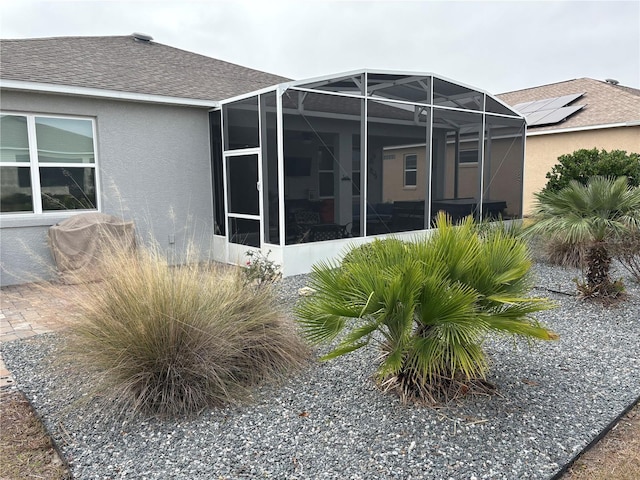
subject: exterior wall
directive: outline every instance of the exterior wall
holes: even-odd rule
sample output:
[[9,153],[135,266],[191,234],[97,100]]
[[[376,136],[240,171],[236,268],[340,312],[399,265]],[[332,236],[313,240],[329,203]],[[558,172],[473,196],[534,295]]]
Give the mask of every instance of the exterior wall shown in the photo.
[[[385,151],[385,155],[394,155],[393,159],[384,160],[383,181],[383,193],[385,202],[401,201],[418,201],[424,199],[426,194],[426,179],[428,166],[426,160],[426,152],[424,147],[392,148]],[[486,200],[507,200],[506,216],[516,217],[520,215],[522,179],[520,163],[494,161],[485,163],[485,178],[484,193]],[[461,163],[459,167],[458,190],[458,198],[479,198],[478,163]],[[453,145],[447,145],[445,153],[444,178],[442,188],[443,198],[449,199],[454,198],[455,160],[455,149]],[[408,154],[417,154],[417,187],[404,187],[404,157]],[[492,158],[507,158],[513,141],[508,140],[495,140],[492,144]],[[466,144],[461,143],[461,150],[470,149]]]
[[[610,150],[617,149],[640,153],[640,126],[553,134],[527,136],[524,184],[524,214],[529,216],[532,212],[535,192],[540,191],[547,183],[546,175],[556,163],[559,156],[584,148],[590,149],[594,148]],[[386,153],[395,154],[394,160],[384,160],[383,193],[385,201],[402,200],[418,200],[424,198],[426,167],[424,148],[415,147],[403,149],[391,149]],[[490,192],[485,192],[491,199],[515,198],[515,189],[519,187],[521,179],[516,165],[502,165],[500,172],[496,172],[497,165],[492,165],[492,177],[497,174],[497,178],[491,183]],[[461,164],[459,172],[459,197],[477,197],[477,164]],[[403,184],[403,159],[405,154],[418,154],[418,188],[404,189]],[[444,198],[453,198],[453,181],[454,175],[453,148],[447,148],[445,170]],[[493,146],[495,154],[499,159],[508,148],[510,141],[498,141]],[[518,211],[518,205],[508,205],[507,215]]]
[[[392,159],[384,159],[382,163],[383,167],[381,172],[382,178],[383,201],[389,203],[396,201],[418,201],[424,199],[426,194],[427,171],[426,154],[426,150],[424,146],[417,147],[397,148],[392,148],[384,150],[384,155],[388,157],[394,155]],[[404,156],[412,154],[417,155],[417,177],[416,186],[404,186]]]
[[[458,192],[458,198],[479,198],[478,169],[478,163],[462,163],[459,165]],[[445,168],[445,176],[444,193],[443,198],[455,198],[455,149],[453,145],[447,145],[446,151]],[[464,150],[464,142],[461,146],[461,150]]]
[[[483,195],[485,200],[501,200],[506,201],[506,209],[504,213],[506,218],[519,218],[522,214],[523,176],[521,156],[519,162],[507,161],[515,148],[511,139],[495,139],[491,145],[491,159],[485,161],[484,168]],[[523,142],[519,142],[518,152],[520,156]],[[474,191],[479,188],[476,184]],[[477,175],[473,180],[477,182]]]
[[[426,195],[427,174],[428,166],[426,160],[426,151],[424,146],[417,147],[395,148],[385,150],[385,155],[396,155],[393,159],[383,160],[383,197],[385,202],[402,201],[418,201],[424,199]],[[459,170],[459,185],[458,196],[462,198],[471,198],[476,197],[478,188],[477,163],[461,164]],[[455,149],[449,145],[446,150],[445,168],[444,172],[445,182],[443,186],[444,198],[454,198],[454,170],[455,166],[454,159]],[[404,187],[404,157],[409,154],[417,154],[417,185],[413,187]]]
[[640,153],[640,126],[633,126],[574,132],[527,136],[524,187],[524,215],[532,214],[534,200],[534,193],[540,191],[547,183],[546,175],[557,162],[558,157],[564,154],[569,154],[579,149],[591,149],[595,148],[610,150],[616,149],[631,152]]
[[381,235],[343,239],[339,239],[313,243],[305,243],[272,248],[273,254],[272,259],[283,266],[283,277],[293,276],[310,272],[313,266],[319,262],[341,261],[347,251],[352,248],[371,242],[377,239],[394,238],[409,242],[415,241],[423,236],[431,234],[432,230],[419,230],[421,231],[399,232]]
[[[177,262],[187,243],[192,242],[207,256],[212,248],[213,220],[209,137],[207,109],[203,109],[9,91],[2,91],[2,110],[7,112],[70,115],[92,117],[96,120],[96,149],[102,212],[134,221],[139,238],[148,242],[153,239],[170,255],[175,254]],[[2,286],[52,278],[53,266],[47,243],[48,227],[71,215],[63,212],[58,214],[24,215],[0,218],[0,263],[2,267]]]

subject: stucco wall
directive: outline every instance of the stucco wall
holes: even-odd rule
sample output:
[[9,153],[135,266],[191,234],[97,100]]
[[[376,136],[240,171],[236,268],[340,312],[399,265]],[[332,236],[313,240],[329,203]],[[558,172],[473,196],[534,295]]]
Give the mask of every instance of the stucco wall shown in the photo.
[[[212,244],[212,200],[207,109],[169,106],[7,91],[2,91],[2,110],[8,112],[86,116],[95,118],[97,131],[96,146],[102,212],[133,220],[140,238],[148,242],[152,237],[170,254],[183,252],[186,242],[193,241],[207,254]],[[4,217],[0,219],[0,260],[2,267],[2,285],[51,278],[52,261],[46,241],[47,228],[66,217],[64,213],[52,215]]]
[[540,191],[547,183],[546,175],[558,161],[558,157],[564,154],[568,154],[583,148],[590,149],[594,148],[610,150],[614,149],[640,153],[640,126],[633,126],[574,132],[527,136],[525,168],[524,195],[524,215],[531,215],[534,198],[534,193]]
[[[391,148],[384,151],[384,155],[388,157],[383,161],[382,177],[383,191],[383,201],[389,203],[396,201],[415,201],[424,200],[426,193],[427,172],[426,157],[426,151],[424,146],[419,147],[397,148]],[[406,155],[417,155],[416,176],[416,186],[404,186],[404,159]],[[391,154],[395,157],[390,158]]]
[[[396,156],[384,161],[383,184],[384,199],[388,202],[399,201],[411,201],[424,200],[426,193],[426,180],[427,172],[426,153],[424,147],[392,148],[385,152]],[[484,195],[490,200],[503,200],[507,202],[506,216],[518,217],[521,212],[521,162],[503,161],[499,160],[509,158],[510,152],[513,148],[512,139],[497,139],[492,142],[492,162],[485,163],[485,172]],[[458,192],[458,198],[475,198],[479,197],[478,168],[478,163],[463,163],[459,165]],[[443,198],[455,198],[454,191],[455,178],[454,145],[448,144],[445,152],[443,184],[441,188]],[[404,177],[404,157],[408,154],[417,154],[417,187],[403,187]],[[467,145],[462,144],[462,149],[469,149]],[[491,168],[487,170],[489,164]]]

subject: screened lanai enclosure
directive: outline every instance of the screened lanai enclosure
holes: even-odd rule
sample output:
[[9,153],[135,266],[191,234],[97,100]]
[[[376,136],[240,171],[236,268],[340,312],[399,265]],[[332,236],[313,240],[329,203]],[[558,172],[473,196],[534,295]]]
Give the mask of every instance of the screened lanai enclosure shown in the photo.
[[431,227],[436,213],[444,211],[457,221],[470,214],[479,219],[520,219],[522,214],[525,118],[488,93],[430,74],[419,74],[360,71],[329,77],[286,83],[222,102],[220,108],[210,113],[214,202],[216,259],[227,263],[244,264],[247,250],[272,251],[270,258],[282,265],[284,276],[307,272],[315,261],[337,257],[348,245],[363,243],[379,236],[410,237]]

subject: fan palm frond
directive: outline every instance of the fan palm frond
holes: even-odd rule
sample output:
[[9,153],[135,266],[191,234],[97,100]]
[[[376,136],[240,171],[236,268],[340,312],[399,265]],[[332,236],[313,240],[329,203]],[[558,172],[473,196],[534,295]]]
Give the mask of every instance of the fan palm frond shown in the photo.
[[302,300],[296,310],[302,328],[308,339],[316,343],[332,340],[342,334],[339,344],[323,358],[328,359],[349,353],[368,344],[374,338],[381,343],[383,354],[377,373],[379,384],[400,389],[403,398],[426,395],[436,399],[454,382],[468,382],[485,376],[489,364],[481,347],[484,338],[490,331],[546,340],[556,339],[557,335],[537,323],[533,316],[538,311],[553,307],[547,300],[526,297],[531,285],[528,274],[531,264],[525,243],[502,229],[480,233],[470,217],[456,227],[442,212],[436,219],[436,231],[408,243],[396,239],[380,240],[353,249],[346,254],[342,263],[322,263],[313,268],[310,285],[317,293]]
[[619,287],[614,285],[609,276],[609,267],[611,259],[606,242],[619,241],[623,236],[637,232],[640,227],[640,187],[628,186],[627,177],[610,178],[597,176],[589,179],[585,185],[573,180],[568,186],[558,191],[546,190],[536,194],[535,218],[536,222],[527,229],[526,235],[541,235],[562,243],[586,247],[587,290],[593,294],[604,297],[619,294]]

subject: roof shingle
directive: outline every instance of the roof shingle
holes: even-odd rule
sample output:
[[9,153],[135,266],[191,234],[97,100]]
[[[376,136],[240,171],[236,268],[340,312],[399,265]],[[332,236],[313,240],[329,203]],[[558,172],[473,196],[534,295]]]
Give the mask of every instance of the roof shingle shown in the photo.
[[123,92],[217,101],[287,81],[286,78],[219,60],[154,42],[139,41],[132,36],[111,36],[107,37],[65,37],[7,40],[0,40],[0,77],[5,80],[14,80],[119,91]]
[[541,131],[634,122],[640,122],[640,90],[633,88],[609,83],[588,78],[582,78],[505,93],[496,96],[511,106],[526,102],[585,92],[583,96],[573,102],[574,105],[585,105],[585,107],[562,122],[554,125],[528,127],[528,131]]

